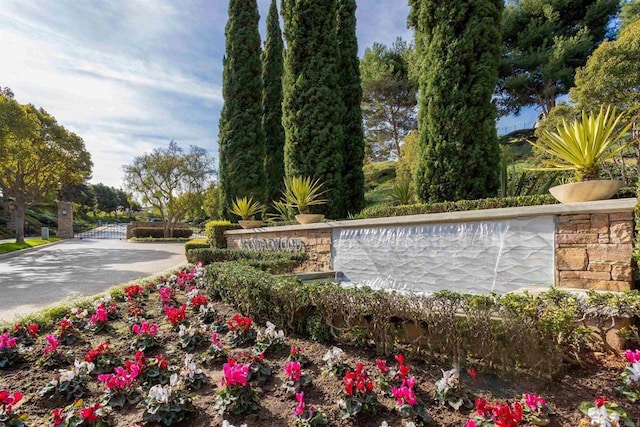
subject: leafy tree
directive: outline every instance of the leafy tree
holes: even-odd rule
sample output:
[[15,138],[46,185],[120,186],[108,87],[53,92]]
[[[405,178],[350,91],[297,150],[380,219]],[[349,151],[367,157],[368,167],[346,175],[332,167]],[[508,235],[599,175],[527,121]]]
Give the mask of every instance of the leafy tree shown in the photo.
[[416,80],[410,77],[409,58],[413,50],[399,37],[391,48],[379,43],[374,43],[372,47],[366,49],[360,65],[362,77],[363,99],[362,107],[367,143],[367,160],[372,161],[386,160],[392,157],[400,158],[401,152],[401,142],[409,133],[417,128],[417,120],[416,113],[418,84]]
[[99,183],[100,184],[95,184],[91,187],[96,198],[96,206],[98,210],[106,213],[110,215],[111,214],[117,212],[121,205],[121,200],[119,195],[118,190],[112,187]]
[[601,105],[608,104],[614,105],[621,110],[629,110],[632,115],[640,112],[640,62],[640,21],[636,21],[621,30],[620,36],[616,41],[604,41],[593,53],[585,66],[577,71],[575,80],[576,86],[570,90],[570,98],[580,108],[591,110],[598,110]]
[[143,203],[149,204],[156,209],[164,222],[164,234],[166,238],[171,236],[176,223],[185,218],[189,210],[189,204],[185,202],[185,194],[202,193],[206,187],[213,172],[212,166],[213,160],[204,149],[192,146],[189,152],[185,153],[173,140],[167,148],[156,148],[152,152],[135,158],[132,164],[123,166],[125,174],[125,182],[130,190],[142,196]]
[[341,77],[339,81],[342,98],[345,108],[342,118],[344,167],[343,176],[344,182],[349,184],[343,187],[343,197],[345,201],[345,211],[355,214],[364,207],[364,174],[363,170],[364,152],[364,139],[361,108],[362,94],[358,54],[358,46],[356,32],[356,0],[337,0],[337,34],[340,59],[339,70],[341,70]]
[[587,58],[605,37],[610,19],[616,11],[620,0],[513,0],[508,2],[504,12],[503,25],[503,49],[497,93],[500,109],[505,114],[513,113],[518,114],[522,108],[531,105],[537,105],[545,117],[554,106],[557,97],[568,93],[574,82],[575,69],[585,64]]
[[262,124],[266,140],[265,170],[266,174],[266,201],[278,200],[281,196],[281,192],[284,175],[284,146],[285,136],[282,124],[282,90],[283,63],[284,45],[278,15],[276,0],[272,0],[267,18],[267,30],[265,44],[262,56],[263,69],[262,74],[263,83]]
[[640,18],[640,0],[622,0],[621,9],[619,15],[621,22],[621,27],[624,28],[633,22],[634,22]]
[[319,179],[327,190],[326,196],[331,202],[321,208],[327,216],[335,218],[346,216],[342,177],[344,166],[342,143],[343,139],[342,118],[344,110],[338,80],[338,61],[339,53],[336,32],[336,0],[282,0],[282,9],[284,21],[284,33],[287,44],[283,85],[283,123],[285,130],[285,173],[287,177],[303,176]]
[[226,27],[226,53],[224,58],[223,79],[223,90],[224,104],[221,114],[219,129],[220,180],[223,214],[228,215],[232,202],[236,197],[251,196],[259,200],[265,200],[265,138],[261,124],[262,106],[262,83],[261,46],[258,28],[259,15],[256,0],[229,0],[229,17]]
[[414,179],[416,167],[419,159],[419,140],[420,140],[418,132],[414,130],[405,137],[403,143],[401,153],[396,165],[396,175],[399,181],[411,181]]
[[60,190],[58,198],[61,200],[69,201],[75,204],[74,211],[86,217],[88,213],[93,211],[96,207],[97,201],[96,196],[91,186],[85,183],[79,184],[70,184],[64,187]]
[[211,183],[204,193],[202,207],[207,218],[212,219],[217,219],[221,218],[221,213],[220,198],[219,196],[220,190],[216,183]]
[[92,165],[89,152],[85,148],[84,141],[77,135],[67,130],[42,108],[37,108],[31,104],[21,105],[13,97],[13,93],[8,89],[3,89],[0,93],[0,164],[0,187],[5,198],[13,201],[16,214],[16,243],[24,243],[24,230],[23,225],[26,208],[34,205],[51,194],[70,184],[80,184],[90,177]]
[[497,71],[500,54],[500,36],[499,25],[503,4],[503,0],[456,0],[445,2],[438,0],[411,0],[410,25],[414,28],[420,72],[419,125],[420,132],[419,151],[419,162],[416,168],[415,185],[417,195],[424,201],[433,202],[483,198],[494,195],[497,191],[498,181],[499,148],[495,125],[496,110],[491,100],[498,76]]

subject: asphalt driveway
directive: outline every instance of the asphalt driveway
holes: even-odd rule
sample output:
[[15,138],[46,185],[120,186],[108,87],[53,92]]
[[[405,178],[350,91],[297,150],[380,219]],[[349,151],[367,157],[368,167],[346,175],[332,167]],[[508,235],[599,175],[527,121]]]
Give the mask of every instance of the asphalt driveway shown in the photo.
[[16,315],[22,315],[70,297],[93,295],[104,291],[112,286],[161,272],[185,263],[184,243],[130,243],[124,240],[69,240],[10,258],[0,259],[0,320],[13,320]]

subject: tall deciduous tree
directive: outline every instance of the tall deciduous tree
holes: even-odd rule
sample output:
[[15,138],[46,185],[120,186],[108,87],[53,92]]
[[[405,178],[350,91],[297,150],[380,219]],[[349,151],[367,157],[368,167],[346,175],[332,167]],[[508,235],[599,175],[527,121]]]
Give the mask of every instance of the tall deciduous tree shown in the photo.
[[282,196],[281,191],[283,185],[284,171],[284,148],[285,136],[282,124],[282,94],[283,59],[284,47],[277,9],[276,0],[272,0],[267,18],[266,38],[262,57],[263,75],[263,96],[262,125],[266,140],[265,170],[266,174],[266,193],[267,201],[279,200]]
[[621,27],[624,28],[639,19],[640,19],[640,0],[622,0],[621,9],[619,15],[621,22]]
[[346,216],[343,188],[344,183],[343,176],[344,162],[342,150],[342,117],[344,109],[338,81],[338,61],[339,53],[336,35],[336,0],[282,0],[285,38],[287,42],[283,91],[283,123],[285,130],[285,172],[287,176],[302,176],[321,180],[328,191],[325,196],[330,202],[324,206],[324,213],[333,218]]
[[185,153],[173,140],[166,149],[162,148],[155,149],[150,153],[135,158],[132,164],[124,166],[125,180],[128,189],[142,196],[143,203],[149,204],[157,210],[164,222],[164,237],[171,237],[175,224],[186,217],[190,209],[190,204],[185,202],[189,200],[190,195],[204,192],[214,171],[212,167],[213,161],[204,149],[192,146],[189,152]]
[[574,83],[575,69],[585,64],[587,58],[605,37],[608,23],[615,13],[619,4],[619,0],[512,0],[507,3],[504,14],[503,31],[503,49],[497,93],[501,111],[506,114],[513,113],[518,114],[524,106],[537,105],[545,117],[555,105],[556,97],[567,93]]
[[226,26],[226,49],[223,72],[223,92],[224,102],[219,127],[220,179],[223,214],[227,215],[236,197],[251,197],[262,201],[265,197],[265,173],[264,169],[265,149],[265,139],[261,123],[262,109],[262,88],[261,44],[258,30],[259,16],[256,0],[229,0],[229,17]]
[[394,157],[399,159],[401,151],[401,142],[409,133],[417,128],[417,98],[418,86],[416,81],[410,77],[408,59],[410,49],[402,39],[398,38],[390,48],[381,43],[374,43],[372,47],[366,49],[360,65],[362,78],[363,98],[362,106],[367,144],[367,161],[381,161]]
[[496,194],[498,183],[499,148],[495,125],[496,110],[491,98],[498,78],[497,69],[500,56],[500,19],[504,0],[454,0],[446,2],[439,0],[410,0],[411,10],[409,21],[415,32],[417,54],[420,66],[419,129],[419,149],[420,157],[416,172],[416,192],[422,200],[431,202],[482,198]]
[[362,89],[360,76],[357,39],[356,32],[356,0],[337,0],[337,35],[340,58],[339,68],[341,75],[339,81],[342,98],[345,108],[344,114],[342,118],[344,168],[343,179],[346,184],[343,188],[346,212],[354,214],[358,212],[364,207],[364,174],[363,170],[364,154],[364,136],[363,132],[361,103],[362,99]]
[[1,90],[0,95],[0,160],[0,187],[5,198],[13,201],[16,214],[16,243],[24,243],[24,217],[26,208],[39,202],[51,194],[70,184],[79,184],[90,178],[92,165],[89,153],[86,149],[83,140],[57,123],[56,119],[42,109],[37,108],[30,104],[22,105],[15,100],[10,90]]

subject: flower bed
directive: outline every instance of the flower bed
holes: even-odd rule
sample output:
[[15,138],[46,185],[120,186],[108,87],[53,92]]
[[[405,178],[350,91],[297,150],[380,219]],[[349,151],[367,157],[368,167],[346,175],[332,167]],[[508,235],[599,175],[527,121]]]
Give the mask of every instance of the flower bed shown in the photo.
[[[113,425],[117,426],[164,425],[215,426],[224,424],[256,426],[396,426],[427,423],[438,426],[505,426],[532,425],[548,419],[551,425],[577,426],[581,420],[627,418],[638,421],[640,408],[631,401],[638,399],[640,351],[617,355],[583,355],[584,367],[568,367],[553,380],[538,378],[522,373],[505,377],[476,359],[460,359],[457,367],[437,363],[434,359],[410,358],[410,347],[395,345],[389,356],[379,356],[373,346],[315,342],[288,335],[280,329],[291,330],[297,321],[281,314],[271,324],[256,324],[256,320],[213,298],[229,298],[233,290],[216,286],[205,296],[206,282],[203,269],[190,267],[174,275],[118,289],[113,299],[99,298],[90,307],[56,312],[53,327],[26,323],[0,334],[0,425]],[[238,301],[253,297],[237,286]]]

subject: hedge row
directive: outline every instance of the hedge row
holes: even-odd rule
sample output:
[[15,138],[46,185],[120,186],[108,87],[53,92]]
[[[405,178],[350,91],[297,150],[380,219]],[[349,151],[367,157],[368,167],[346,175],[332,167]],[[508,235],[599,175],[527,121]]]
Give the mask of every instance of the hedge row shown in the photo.
[[211,247],[216,248],[226,248],[227,246],[226,238],[224,232],[228,230],[232,230],[240,228],[238,224],[233,224],[228,221],[224,220],[213,220],[215,221],[210,221],[205,224],[205,234],[208,240]]
[[205,238],[196,238],[191,240],[190,240],[185,243],[185,253],[188,255],[189,250],[198,249],[206,249],[210,248],[209,241]]
[[[133,228],[132,233],[134,238],[164,238],[164,229],[160,227],[139,227],[137,228]],[[178,238],[188,238],[193,234],[193,230],[189,228],[175,228],[171,236],[169,237]]]
[[188,262],[193,263],[200,262],[204,265],[208,265],[213,263],[237,261],[242,263],[273,274],[281,274],[293,271],[298,266],[303,262],[308,259],[308,254],[304,253],[284,252],[271,252],[239,250],[204,248],[192,249],[187,252],[187,258]]
[[[374,290],[367,288],[347,288],[331,283],[303,283],[291,276],[275,277],[252,267],[237,263],[219,263],[207,266],[208,295],[214,299],[219,299],[261,322],[270,321],[292,333],[306,335],[318,341],[334,340],[353,345],[375,345],[380,353],[390,354],[401,345],[406,350],[454,362],[470,360],[503,370],[512,370],[525,366],[538,373],[553,374],[563,367],[563,361],[578,359],[581,352],[596,344],[606,346],[602,340],[611,321],[612,313],[640,316],[640,294],[636,291],[620,294],[605,294],[591,293],[585,298],[555,290],[535,296],[517,294],[478,296],[442,292],[429,296],[421,296]],[[596,335],[586,326],[586,322],[596,330]]]

